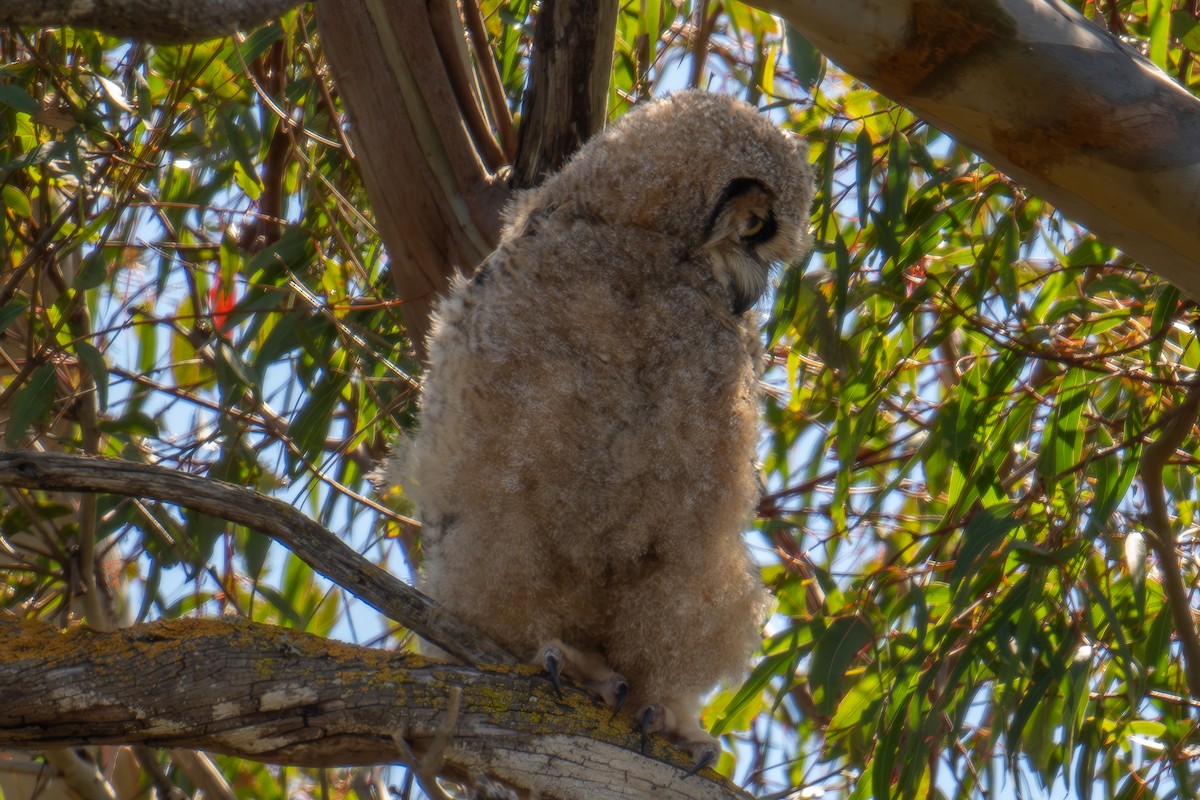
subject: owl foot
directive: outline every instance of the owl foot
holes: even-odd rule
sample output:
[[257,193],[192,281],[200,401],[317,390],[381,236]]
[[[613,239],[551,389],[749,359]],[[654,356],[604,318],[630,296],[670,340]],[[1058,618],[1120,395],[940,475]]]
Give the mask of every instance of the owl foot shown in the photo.
[[641,750],[645,752],[650,734],[662,733],[690,754],[693,764],[687,775],[692,775],[716,762],[720,754],[720,747],[718,741],[701,728],[696,722],[682,722],[670,702],[664,703],[653,702],[646,705],[636,715],[641,733]]
[[558,640],[554,640],[541,649],[538,660],[547,672],[556,692],[562,695],[561,676],[565,674],[577,679],[603,699],[605,703],[616,710],[620,710],[626,701],[629,690],[628,682],[623,676],[611,669],[600,655],[576,649]]

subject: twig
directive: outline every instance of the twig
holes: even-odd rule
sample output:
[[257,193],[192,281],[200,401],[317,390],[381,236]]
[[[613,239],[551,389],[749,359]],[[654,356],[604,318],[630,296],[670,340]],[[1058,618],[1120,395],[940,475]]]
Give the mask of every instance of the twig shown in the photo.
[[421,759],[416,756],[402,735],[398,733],[393,733],[393,739],[405,760],[409,765],[421,789],[433,800],[451,800],[436,781],[443,768],[447,749],[452,742],[454,729],[460,713],[462,701],[462,687],[451,686],[446,711],[425,754]]

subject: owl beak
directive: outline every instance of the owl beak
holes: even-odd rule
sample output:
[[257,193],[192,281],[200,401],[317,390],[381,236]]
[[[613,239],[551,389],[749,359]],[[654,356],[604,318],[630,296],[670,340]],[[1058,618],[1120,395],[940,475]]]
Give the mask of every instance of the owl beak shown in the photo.
[[740,316],[752,308],[759,298],[740,291],[735,285],[733,293],[732,311],[735,316]]
[[767,289],[770,267],[742,251],[731,257],[731,274],[732,310],[735,315],[740,316],[754,306],[763,296]]

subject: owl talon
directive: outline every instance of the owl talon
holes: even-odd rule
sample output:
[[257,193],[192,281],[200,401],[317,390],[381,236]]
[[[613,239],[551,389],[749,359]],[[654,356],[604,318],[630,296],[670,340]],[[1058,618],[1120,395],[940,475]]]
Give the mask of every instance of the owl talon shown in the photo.
[[704,768],[715,765],[720,755],[720,747],[716,742],[710,741],[684,743],[684,747],[692,755],[693,765],[685,774],[685,778],[696,774]]
[[624,678],[618,677],[614,691],[614,696],[612,704],[614,717],[622,710],[628,697],[629,687],[628,683]]
[[665,708],[660,703],[649,703],[637,715],[641,737],[641,752],[646,752],[650,734],[662,732],[665,728],[666,714]]
[[557,695],[561,697],[562,691],[561,672],[565,657],[562,651],[557,647],[551,645],[544,648],[541,655],[542,664],[547,673]]
[[624,676],[616,672],[608,671],[607,675],[602,679],[586,678],[585,682],[589,689],[599,695],[606,704],[614,709],[614,716],[623,706],[628,696],[629,686]]

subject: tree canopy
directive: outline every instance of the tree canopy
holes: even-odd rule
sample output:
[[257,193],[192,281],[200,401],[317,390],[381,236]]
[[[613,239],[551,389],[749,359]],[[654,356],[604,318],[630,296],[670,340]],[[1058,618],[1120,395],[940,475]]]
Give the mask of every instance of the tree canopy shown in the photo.
[[[1097,236],[1037,193],[1055,188],[1061,162],[1080,155],[1151,163],[1155,186],[1174,186],[1195,167],[1194,149],[1149,130],[1103,146],[1076,130],[1020,142],[1025,161],[994,165],[962,142],[977,133],[948,116],[958,140],[913,113],[934,101],[912,74],[875,73],[832,48],[843,42],[798,3],[774,5],[796,25],[747,4],[706,0],[625,4],[471,0],[460,4],[323,3],[228,37],[183,44],[148,43],[77,27],[11,28],[0,35],[0,189],[5,267],[0,272],[0,420],[4,450],[103,456],[251,488],[296,507],[373,562],[407,579],[420,565],[420,528],[401,490],[377,497],[367,476],[419,414],[422,332],[435,295],[454,270],[470,271],[494,242],[504,201],[561,163],[587,134],[641,100],[689,85],[742,96],[807,143],[819,176],[812,256],[781,267],[762,318],[769,359],[761,452],[766,492],[747,533],[776,604],[747,679],[712,696],[704,722],[726,745],[718,770],[755,797],[962,798],[981,796],[1190,797],[1199,793],[1200,634],[1196,625],[1199,344],[1185,267],[1164,268],[1117,248],[1118,225]],[[156,490],[149,473],[130,472],[126,493],[52,481],[16,457],[0,465],[0,640],[0,668],[50,674],[82,639],[70,620],[110,634],[138,623],[229,615],[291,629],[254,642],[298,668],[356,655],[298,633],[399,650],[401,663],[371,661],[414,705],[376,712],[389,733],[355,740],[345,764],[404,763],[389,770],[339,768],[283,734],[305,700],[258,696],[233,727],[190,737],[137,736],[138,723],[67,727],[40,741],[22,727],[34,689],[0,701],[0,746],[38,749],[104,743],[133,745],[0,756],[0,795],[29,797],[40,781],[93,798],[179,790],[228,797],[349,796],[438,794],[435,772],[459,780],[539,746],[562,762],[637,749],[637,735],[578,697],[564,721],[542,721],[538,708],[559,708],[535,671],[509,666],[492,677],[526,724],[475,761],[453,741],[493,724],[487,693],[420,660],[410,628],[429,611],[406,595],[359,588],[371,565],[332,558],[332,545],[277,547],[242,495],[221,494],[197,511],[199,489]],[[1081,24],[1142,71],[1152,62],[1188,103],[1199,94],[1200,21],[1194,2],[1070,2]],[[105,639],[128,672],[86,672],[94,692],[159,663],[154,641],[180,641],[180,658],[220,685],[203,648],[213,630],[194,620]],[[689,776],[665,743],[652,743],[648,788],[610,787],[611,796],[736,796],[711,775]],[[1175,248],[1180,266],[1200,261],[1175,221],[1128,196],[1111,218]],[[546,11],[598,21],[581,42],[556,42]],[[272,762],[146,747],[173,743]],[[996,50],[962,48],[957,59],[983,65]],[[941,3],[910,4],[909,30]],[[955,49],[951,25],[924,55]],[[463,633],[466,652],[502,656]],[[236,733],[249,730],[260,750],[239,749]]]

